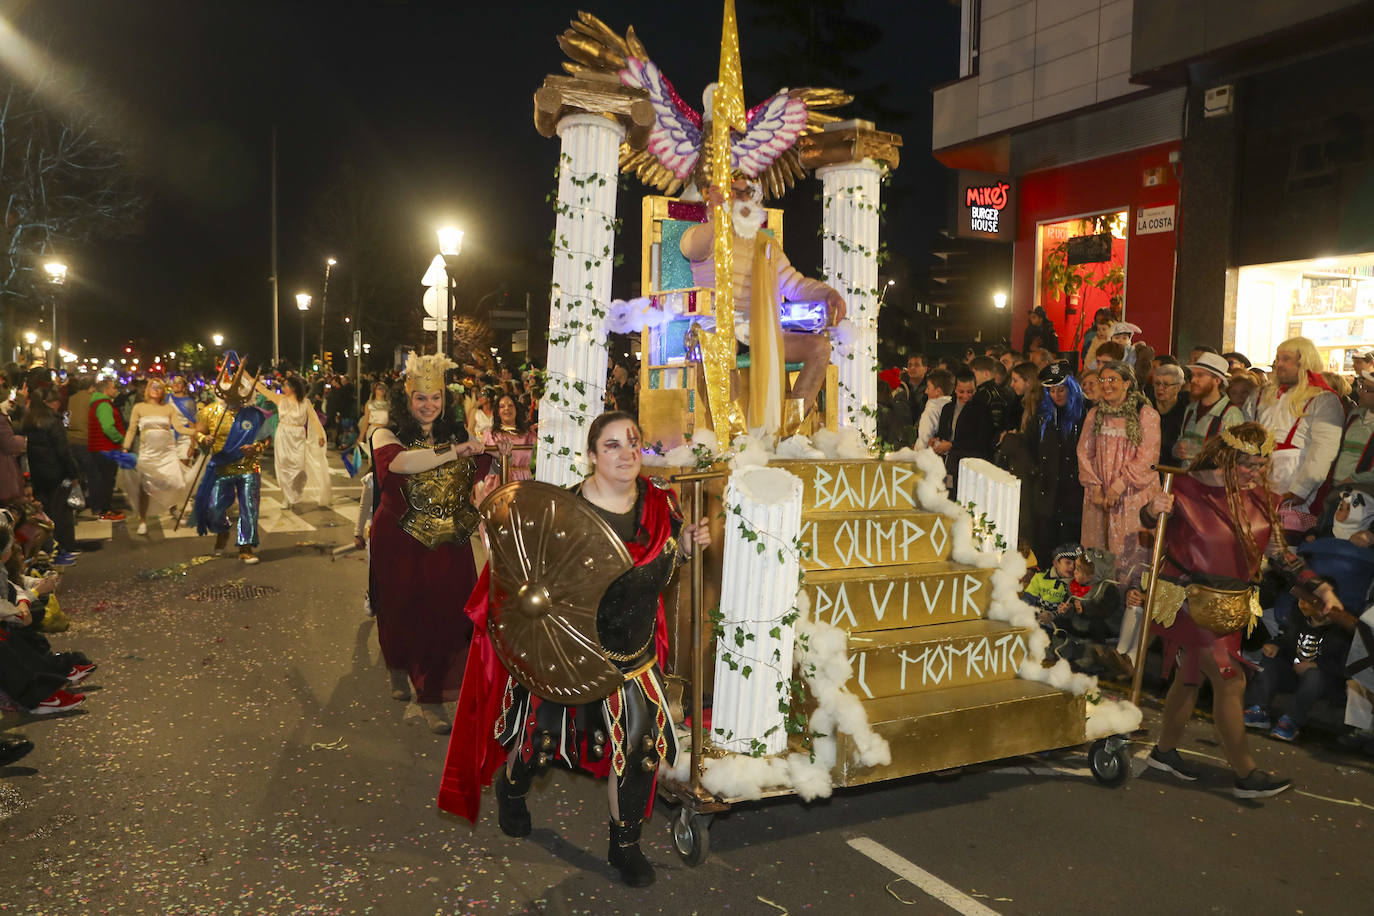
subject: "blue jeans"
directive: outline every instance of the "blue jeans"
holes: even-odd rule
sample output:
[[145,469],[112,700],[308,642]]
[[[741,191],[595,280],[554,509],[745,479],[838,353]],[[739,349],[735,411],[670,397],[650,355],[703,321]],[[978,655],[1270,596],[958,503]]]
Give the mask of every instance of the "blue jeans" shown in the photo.
[[1246,706],[1257,705],[1268,711],[1275,693],[1293,691],[1293,701],[1288,714],[1297,726],[1304,726],[1314,705],[1323,698],[1339,699],[1344,697],[1344,682],[1329,675],[1318,667],[1310,668],[1300,675],[1293,672],[1292,657],[1281,650],[1277,658],[1264,658],[1260,671],[1248,682],[1246,694]]

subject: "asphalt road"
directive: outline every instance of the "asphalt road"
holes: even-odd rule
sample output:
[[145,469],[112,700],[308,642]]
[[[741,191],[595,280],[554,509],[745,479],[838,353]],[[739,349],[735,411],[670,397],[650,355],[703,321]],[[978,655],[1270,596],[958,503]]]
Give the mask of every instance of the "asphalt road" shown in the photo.
[[535,832],[526,840],[509,840],[496,828],[489,795],[477,827],[442,815],[432,806],[447,740],[424,729],[415,707],[390,700],[373,624],[361,611],[365,571],[362,555],[332,550],[352,542],[350,481],[338,477],[337,506],[283,515],[268,486],[261,565],[245,567],[232,557],[204,560],[210,539],[175,536],[156,523],[146,539],[120,523],[66,575],[61,597],[74,625],[54,642],[83,649],[100,663],[82,711],[58,720],[4,719],[39,745],[26,760],[0,770],[0,912],[32,914],[395,914],[520,913],[575,914],[786,914],[1369,913],[1374,895],[1374,875],[1363,863],[1374,800],[1374,761],[1345,752],[1321,734],[1290,747],[1260,736],[1252,740],[1260,765],[1294,775],[1297,789],[1259,804],[1235,801],[1209,721],[1196,719],[1184,747],[1207,773],[1198,784],[1182,784],[1152,770],[1113,790],[1092,780],[1081,750],[1000,762],[948,779],[914,779],[848,791],[809,806],[788,798],[740,806],[715,820],[708,861],[692,869],[677,859],[666,829],[672,812],[661,802],[644,836],[660,881],[647,891],[619,887],[607,863],[603,786],[564,771],[548,775],[531,796]]

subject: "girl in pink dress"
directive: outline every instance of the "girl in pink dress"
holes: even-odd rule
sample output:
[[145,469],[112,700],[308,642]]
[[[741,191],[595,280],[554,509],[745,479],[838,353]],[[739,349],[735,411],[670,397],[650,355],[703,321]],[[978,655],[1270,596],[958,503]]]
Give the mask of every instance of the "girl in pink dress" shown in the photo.
[[1123,363],[1114,361],[1102,365],[1099,378],[1101,400],[1086,416],[1078,446],[1079,476],[1084,488],[1082,543],[1085,547],[1109,550],[1115,557],[1114,579],[1123,583],[1131,581],[1149,564],[1148,554],[1139,541],[1140,510],[1160,488],[1158,473],[1152,468],[1159,455],[1161,433],[1159,415],[1138,389],[1134,372]]

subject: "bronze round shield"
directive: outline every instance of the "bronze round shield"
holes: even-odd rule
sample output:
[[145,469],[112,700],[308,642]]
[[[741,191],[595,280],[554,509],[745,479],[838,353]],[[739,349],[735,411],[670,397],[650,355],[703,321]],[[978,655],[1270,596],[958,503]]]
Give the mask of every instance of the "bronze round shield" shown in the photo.
[[489,543],[490,592],[488,634],[497,655],[514,678],[536,696],[569,706],[602,699],[623,683],[623,674],[601,649],[596,623],[598,606],[610,583],[634,566],[626,548],[610,527],[581,497],[568,490],[535,481],[517,481],[502,486],[489,495],[481,507]]

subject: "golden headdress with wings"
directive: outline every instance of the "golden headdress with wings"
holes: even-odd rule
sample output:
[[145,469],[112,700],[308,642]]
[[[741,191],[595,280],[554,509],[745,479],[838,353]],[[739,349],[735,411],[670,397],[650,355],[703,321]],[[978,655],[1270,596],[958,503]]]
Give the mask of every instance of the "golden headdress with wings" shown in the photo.
[[[621,171],[634,173],[642,182],[671,196],[690,183],[702,188],[712,183],[706,147],[713,141],[702,115],[687,105],[652,60],[630,26],[622,38],[591,13],[581,12],[557,41],[569,58],[562,67],[573,76],[586,79],[615,79],[626,86],[646,91],[656,115],[645,149],[636,149],[623,142],[618,159]],[[806,175],[796,144],[802,135],[819,131],[839,118],[820,111],[850,103],[852,96],[834,88],[783,89],[747,112],[744,131],[731,131],[731,169],[760,182],[767,197],[779,197]],[[704,91],[705,122],[710,122],[714,83]]]

